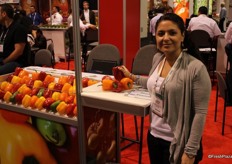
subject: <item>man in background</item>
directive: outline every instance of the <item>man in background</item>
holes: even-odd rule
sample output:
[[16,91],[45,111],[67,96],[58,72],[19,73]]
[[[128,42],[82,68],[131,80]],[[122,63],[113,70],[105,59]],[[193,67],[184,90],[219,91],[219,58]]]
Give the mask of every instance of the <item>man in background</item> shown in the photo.
[[156,16],[153,17],[150,22],[150,28],[151,38],[152,36],[151,40],[155,45],[155,29],[156,23],[159,19],[165,12],[165,7],[161,4],[159,4],[155,6],[155,8]]
[[203,6],[199,8],[198,12],[198,16],[196,17],[191,18],[190,23],[189,21],[188,31],[200,30],[204,30],[204,31],[208,32],[208,33],[213,40],[216,40],[217,38],[221,33],[221,32],[217,24],[213,19],[208,17],[207,14],[208,14],[208,10],[207,7]]
[[37,12],[36,13],[35,6],[31,5],[33,6],[30,6],[30,14],[28,15],[29,19],[30,17],[33,22],[33,25],[38,26],[38,25],[42,25],[42,19],[41,15]]
[[28,65],[29,46],[27,42],[27,32],[25,27],[13,19],[14,15],[14,10],[12,6],[8,4],[2,4],[4,5],[0,5],[0,22],[4,27],[4,29],[0,35],[0,75],[6,74],[9,73],[14,72],[15,68],[18,67],[24,67]]
[[52,24],[53,25],[61,25],[62,23],[63,18],[59,12],[60,12],[60,8],[58,6],[54,6],[52,10],[52,14],[53,13],[51,17],[52,18],[47,18],[46,20],[47,22]]
[[227,13],[226,6],[225,8],[225,4],[223,1],[221,4],[221,8],[219,18],[220,18],[219,23],[219,27],[222,33],[223,32],[225,31],[224,28],[224,24]]
[[96,21],[95,14],[92,10],[89,9],[89,3],[86,1],[84,1],[83,4],[83,9],[81,17],[81,21],[82,20],[84,24],[91,24],[96,25]]

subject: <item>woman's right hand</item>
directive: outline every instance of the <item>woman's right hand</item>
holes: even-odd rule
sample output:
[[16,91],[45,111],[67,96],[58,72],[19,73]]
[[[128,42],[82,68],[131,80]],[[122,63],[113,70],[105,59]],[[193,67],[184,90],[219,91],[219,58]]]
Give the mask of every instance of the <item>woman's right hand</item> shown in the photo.
[[118,69],[123,72],[123,73],[125,77],[129,77],[130,78],[131,73],[129,71],[123,64],[122,66],[118,66]]

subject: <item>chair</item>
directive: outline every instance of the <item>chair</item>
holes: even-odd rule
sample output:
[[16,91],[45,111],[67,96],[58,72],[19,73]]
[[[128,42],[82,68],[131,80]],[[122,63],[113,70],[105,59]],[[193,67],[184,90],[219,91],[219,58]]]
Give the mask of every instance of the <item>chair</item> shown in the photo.
[[92,49],[92,50],[89,54],[87,61],[86,67],[86,71],[89,72],[93,72],[103,74],[107,74],[112,75],[112,69],[115,65],[116,66],[120,65],[120,55],[119,51],[117,47],[111,44],[101,44]]
[[54,46],[53,40],[51,39],[47,39],[47,42],[50,42],[47,47],[47,49],[51,52],[52,58],[52,66],[54,69],[55,59]]
[[219,96],[223,98],[224,100],[223,118],[222,125],[222,135],[224,135],[225,118],[226,116],[226,107],[231,106],[232,106],[231,104],[227,104],[228,96],[228,89],[225,81],[223,77],[220,72],[216,71],[215,71],[218,83],[217,85],[216,96],[215,112],[214,122],[215,121],[216,123],[217,118],[217,114],[218,98]]
[[150,45],[143,46],[143,47],[139,49],[133,61],[132,69],[132,73],[138,75],[149,75],[150,70],[152,66],[152,61],[155,54],[157,50],[155,45],[154,44],[150,44]]
[[98,41],[98,29],[87,29],[84,33],[83,35],[81,32],[81,36],[82,50],[82,57],[84,62],[84,66],[86,64],[88,56],[87,58],[87,52],[90,47],[91,49],[97,46],[98,44],[99,46]]
[[35,57],[34,65],[39,66],[46,66],[48,67],[53,66],[52,57],[52,55],[50,51],[46,49],[40,49],[40,50],[36,52]]
[[[151,68],[152,67],[152,63],[153,59],[154,56],[157,51],[156,46],[153,44],[148,45],[144,46],[138,50],[136,55],[133,61],[132,68],[132,73],[138,75],[144,75],[148,76]],[[124,121],[123,112],[121,115],[122,133],[122,138],[128,140],[132,141],[132,140],[125,137],[124,125]],[[136,135],[136,141],[139,141],[138,131],[137,118],[134,114],[134,119]],[[141,127],[143,127],[142,124]],[[142,120],[141,122],[143,122]]]
[[213,54],[216,50],[217,49],[213,48],[213,41],[208,33],[209,32],[207,32],[203,30],[194,30],[189,33],[189,44],[194,43],[195,45],[199,50],[201,57],[203,60],[207,68],[209,73],[212,72],[213,74],[213,83],[214,81],[214,75],[216,64],[216,58],[214,54]]

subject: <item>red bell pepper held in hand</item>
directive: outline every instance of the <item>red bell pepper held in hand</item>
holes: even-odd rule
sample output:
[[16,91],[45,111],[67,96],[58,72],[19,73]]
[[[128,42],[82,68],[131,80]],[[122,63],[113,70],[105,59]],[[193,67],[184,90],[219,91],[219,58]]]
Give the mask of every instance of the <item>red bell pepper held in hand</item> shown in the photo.
[[112,84],[112,91],[115,92],[119,92],[123,91],[123,87],[122,83],[118,82],[120,81],[114,80]]
[[112,71],[113,71],[114,78],[119,81],[126,76],[124,74],[120,69],[119,71],[118,67],[113,67]]

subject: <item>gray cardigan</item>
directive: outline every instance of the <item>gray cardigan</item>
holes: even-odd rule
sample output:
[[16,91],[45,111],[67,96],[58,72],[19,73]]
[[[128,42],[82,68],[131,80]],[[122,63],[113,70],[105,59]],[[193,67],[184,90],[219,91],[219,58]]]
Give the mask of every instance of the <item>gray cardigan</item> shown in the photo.
[[[171,128],[174,134],[174,138],[171,143],[170,150],[170,163],[179,164],[181,160],[182,155],[184,151],[189,154],[196,155],[199,148],[200,142],[202,135],[208,109],[208,105],[210,96],[211,88],[211,82],[208,73],[204,64],[192,56],[183,51],[183,55],[180,63],[177,68],[176,72],[174,74],[170,79],[165,86],[164,91],[164,111],[163,115],[165,120]],[[153,64],[151,69],[150,74],[151,75],[157,66],[164,57],[164,55],[158,52],[153,59]],[[148,78],[142,77],[138,79],[137,83],[147,88],[147,82]]]

